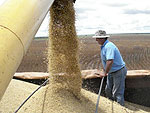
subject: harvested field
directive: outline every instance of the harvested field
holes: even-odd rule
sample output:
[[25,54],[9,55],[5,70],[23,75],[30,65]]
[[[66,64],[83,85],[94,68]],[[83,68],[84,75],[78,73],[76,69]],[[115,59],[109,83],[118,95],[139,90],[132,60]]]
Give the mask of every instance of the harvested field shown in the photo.
[[[122,55],[124,60],[126,63],[128,70],[142,70],[140,69],[150,70],[150,65],[149,67],[150,61],[150,34],[117,34],[119,35],[112,34],[110,40],[113,42],[117,45]],[[42,39],[34,39],[27,53],[24,57],[20,66],[17,71],[20,72],[47,72],[47,65],[48,61],[47,58],[47,54],[48,40],[46,39],[40,40]],[[99,51],[100,53],[99,45],[95,42],[97,41],[93,40],[90,36],[80,36],[79,39],[80,44],[79,47],[80,48],[79,55],[79,61],[81,70],[94,69],[99,68],[100,64],[101,64],[99,58],[100,58]]]
[[28,50],[21,63],[17,71],[22,72],[47,72],[47,65],[48,61],[47,58],[47,54],[48,40],[46,39],[40,40],[41,39],[37,40],[33,40]]
[[[150,69],[149,65],[150,63],[150,44],[149,46],[150,40],[150,35],[148,34],[124,34],[120,35],[111,35],[110,41],[114,42],[118,47],[122,55],[125,62],[126,62],[127,68],[129,70],[135,70],[146,69]],[[91,38],[87,36],[88,37],[80,38],[81,51],[80,52],[80,60],[81,68],[82,70],[87,69],[92,69],[99,68],[101,63],[99,59],[100,57],[99,52],[100,54],[100,48],[96,41]]]

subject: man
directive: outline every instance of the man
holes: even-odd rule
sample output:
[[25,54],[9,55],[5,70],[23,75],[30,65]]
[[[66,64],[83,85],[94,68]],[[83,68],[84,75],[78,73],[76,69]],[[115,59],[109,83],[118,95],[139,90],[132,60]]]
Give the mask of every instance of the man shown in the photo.
[[124,106],[124,95],[125,85],[125,81],[127,70],[125,66],[125,62],[124,62],[120,53],[117,47],[111,42],[107,39],[111,36],[107,35],[106,36],[106,32],[102,30],[98,30],[93,37],[94,38],[95,38],[99,45],[100,43],[101,47],[101,59],[103,67],[104,72],[100,74],[100,77],[104,77],[107,76],[107,82],[105,90],[106,94],[106,95],[108,98],[113,100],[117,102],[121,105]]

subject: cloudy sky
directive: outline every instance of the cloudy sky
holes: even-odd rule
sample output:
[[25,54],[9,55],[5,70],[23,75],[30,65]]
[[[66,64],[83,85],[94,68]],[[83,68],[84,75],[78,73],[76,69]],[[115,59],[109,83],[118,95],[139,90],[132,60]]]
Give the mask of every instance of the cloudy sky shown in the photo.
[[[106,30],[107,33],[149,33],[150,31],[150,0],[76,0],[75,6],[76,14],[76,27],[77,33],[78,35],[85,34],[94,34],[96,30],[101,29]],[[37,36],[47,36],[48,34],[48,27],[49,15],[47,15],[41,26],[36,35]],[[0,0],[0,2],[2,1],[4,0]]]
[[129,33],[133,32],[137,33],[144,32],[150,32],[150,0],[77,0],[76,4],[75,4],[77,16],[76,19],[77,17],[76,25],[78,34],[96,33],[94,32],[99,29],[103,29],[106,30],[107,33]]
[[[96,30],[101,29],[106,30],[107,33],[149,33],[150,31],[150,0],[76,0],[75,6],[76,14],[76,27],[77,33],[78,35],[85,34],[94,34]],[[45,26],[48,21],[48,20],[45,19],[39,30],[37,34],[37,36],[43,33],[43,36],[47,30],[48,26]]]

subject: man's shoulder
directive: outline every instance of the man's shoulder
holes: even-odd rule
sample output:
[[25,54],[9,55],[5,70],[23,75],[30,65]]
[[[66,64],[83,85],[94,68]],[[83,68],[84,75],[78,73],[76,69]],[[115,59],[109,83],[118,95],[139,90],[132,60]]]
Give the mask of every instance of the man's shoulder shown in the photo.
[[110,47],[114,47],[115,48],[116,47],[114,43],[109,41],[106,45],[106,49],[108,47],[109,48]]

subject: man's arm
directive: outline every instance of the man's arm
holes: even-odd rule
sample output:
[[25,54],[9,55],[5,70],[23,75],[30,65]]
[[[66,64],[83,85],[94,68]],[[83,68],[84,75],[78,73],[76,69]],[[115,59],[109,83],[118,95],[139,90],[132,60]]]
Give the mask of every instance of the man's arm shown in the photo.
[[106,66],[105,73],[104,71],[105,76],[107,76],[109,71],[110,71],[111,68],[113,63],[113,59],[109,59],[111,60],[107,60],[106,62]]
[[[102,74],[100,71],[94,74],[100,77],[102,77],[107,76],[109,71],[110,71],[111,68],[113,63],[113,59],[109,60],[107,60],[106,63],[106,70],[103,69],[103,70]],[[103,66],[102,65],[102,67],[103,67]]]

